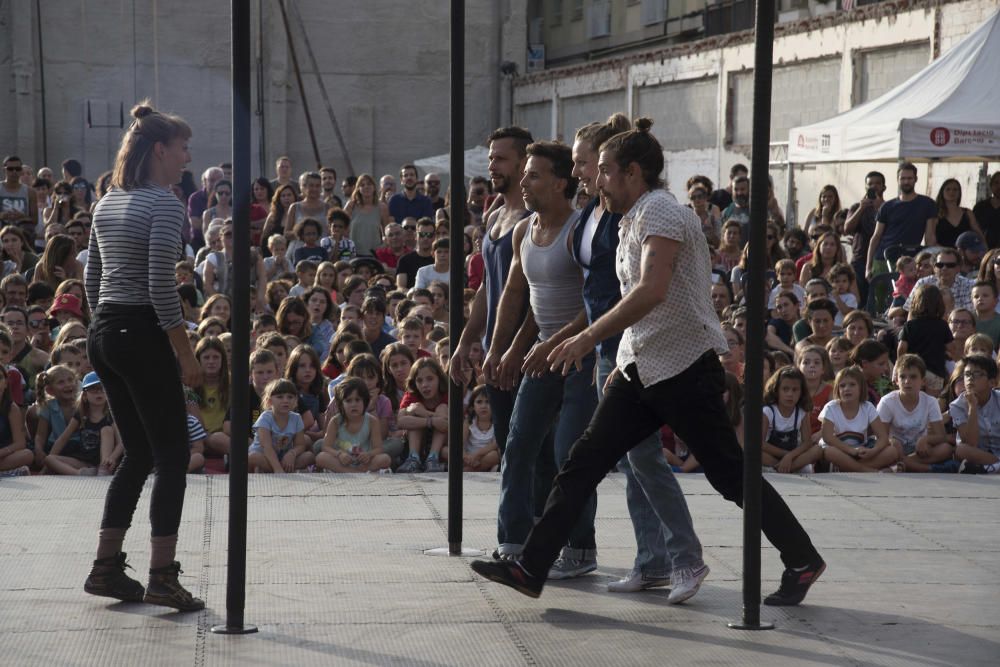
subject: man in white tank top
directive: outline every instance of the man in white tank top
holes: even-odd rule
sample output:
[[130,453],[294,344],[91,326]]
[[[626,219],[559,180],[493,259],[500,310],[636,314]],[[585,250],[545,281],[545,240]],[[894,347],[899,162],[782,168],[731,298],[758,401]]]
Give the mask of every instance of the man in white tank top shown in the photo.
[[[536,212],[515,226],[513,241],[514,257],[500,303],[496,327],[484,367],[488,382],[495,383],[527,369],[518,390],[503,459],[498,526],[498,558],[514,557],[520,553],[534,520],[532,488],[534,465],[547,432],[555,428],[555,457],[557,465],[567,458],[570,446],[582,433],[597,406],[592,381],[595,358],[592,354],[567,376],[544,369],[544,359],[558,343],[582,329],[586,322],[582,296],[582,274],[572,255],[568,240],[579,218],[571,203],[576,188],[570,148],[558,142],[536,142],[528,147],[528,159],[520,186],[526,208]],[[592,495],[550,576],[562,579],[596,570],[596,547],[593,521],[597,499]],[[515,337],[518,318],[526,299],[530,302],[529,315]],[[533,345],[525,358],[525,344]],[[511,363],[522,367],[511,370]]]

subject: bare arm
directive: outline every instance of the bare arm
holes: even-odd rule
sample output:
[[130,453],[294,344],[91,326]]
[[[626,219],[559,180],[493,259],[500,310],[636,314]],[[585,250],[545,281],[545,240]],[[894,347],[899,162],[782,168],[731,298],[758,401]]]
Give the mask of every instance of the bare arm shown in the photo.
[[925,230],[923,240],[925,246],[929,247],[937,245],[936,236],[936,231],[937,219],[928,219],[925,226]]
[[876,224],[874,232],[869,245],[866,261],[866,276],[871,278],[872,272],[872,266],[885,229],[885,223],[878,221]]
[[496,326],[494,330],[490,349],[505,349],[509,346],[520,323],[520,314],[523,310],[529,287],[522,268],[519,247],[529,227],[530,218],[518,223],[513,233],[513,259],[498,307]]
[[641,274],[637,285],[607,313],[581,332],[560,343],[551,353],[548,360],[554,372],[560,367],[564,375],[601,341],[619,334],[646,315],[666,298],[671,281],[680,242],[666,237],[649,235],[642,245]]

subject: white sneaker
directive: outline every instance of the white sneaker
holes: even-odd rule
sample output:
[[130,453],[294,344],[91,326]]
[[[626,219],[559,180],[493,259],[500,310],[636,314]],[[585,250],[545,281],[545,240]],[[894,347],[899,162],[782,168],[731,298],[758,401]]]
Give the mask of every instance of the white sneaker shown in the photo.
[[632,570],[626,577],[617,581],[609,582],[607,588],[609,592],[631,593],[653,588],[670,586],[670,577],[647,578],[639,570]]
[[548,578],[554,580],[561,580],[573,578],[583,575],[596,570],[597,566],[596,560],[582,560],[560,557],[555,562],[549,571]]
[[671,575],[671,592],[668,598],[668,603],[673,604],[679,604],[691,598],[697,593],[704,578],[708,575],[710,570],[707,565],[703,564],[697,568],[685,568],[675,569]]

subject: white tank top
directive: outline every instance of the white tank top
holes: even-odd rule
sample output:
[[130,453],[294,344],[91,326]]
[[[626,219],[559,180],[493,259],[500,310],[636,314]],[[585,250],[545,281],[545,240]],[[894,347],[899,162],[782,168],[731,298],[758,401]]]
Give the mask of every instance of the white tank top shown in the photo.
[[474,420],[470,425],[469,441],[466,446],[467,453],[474,453],[486,447],[494,438],[494,428],[492,424],[487,431],[480,430]]

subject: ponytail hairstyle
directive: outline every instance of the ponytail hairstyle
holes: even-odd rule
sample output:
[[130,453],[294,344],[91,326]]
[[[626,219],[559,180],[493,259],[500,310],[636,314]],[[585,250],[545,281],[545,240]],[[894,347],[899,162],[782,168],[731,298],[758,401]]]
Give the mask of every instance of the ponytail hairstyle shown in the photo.
[[40,372],[36,377],[36,402],[39,407],[44,406],[47,400],[47,395],[46,390],[47,386],[61,377],[68,375],[75,380],[77,379],[76,373],[67,366],[58,364]]
[[150,163],[154,148],[157,143],[166,144],[178,138],[188,140],[192,134],[190,126],[179,116],[159,112],[155,110],[148,99],[142,101],[132,109],[131,114],[134,120],[124,135],[115,160],[110,182],[111,186],[127,191],[144,185],[150,179]]
[[615,135],[631,130],[631,123],[626,115],[619,112],[609,117],[606,122],[592,122],[582,127],[576,132],[575,140],[588,143],[591,150],[597,152],[603,143]]
[[622,170],[626,169],[633,162],[639,165],[643,179],[650,189],[662,189],[665,184],[660,176],[664,168],[663,148],[650,131],[653,121],[645,116],[635,120],[633,129],[616,134],[602,143],[599,150],[613,154],[615,161]]

